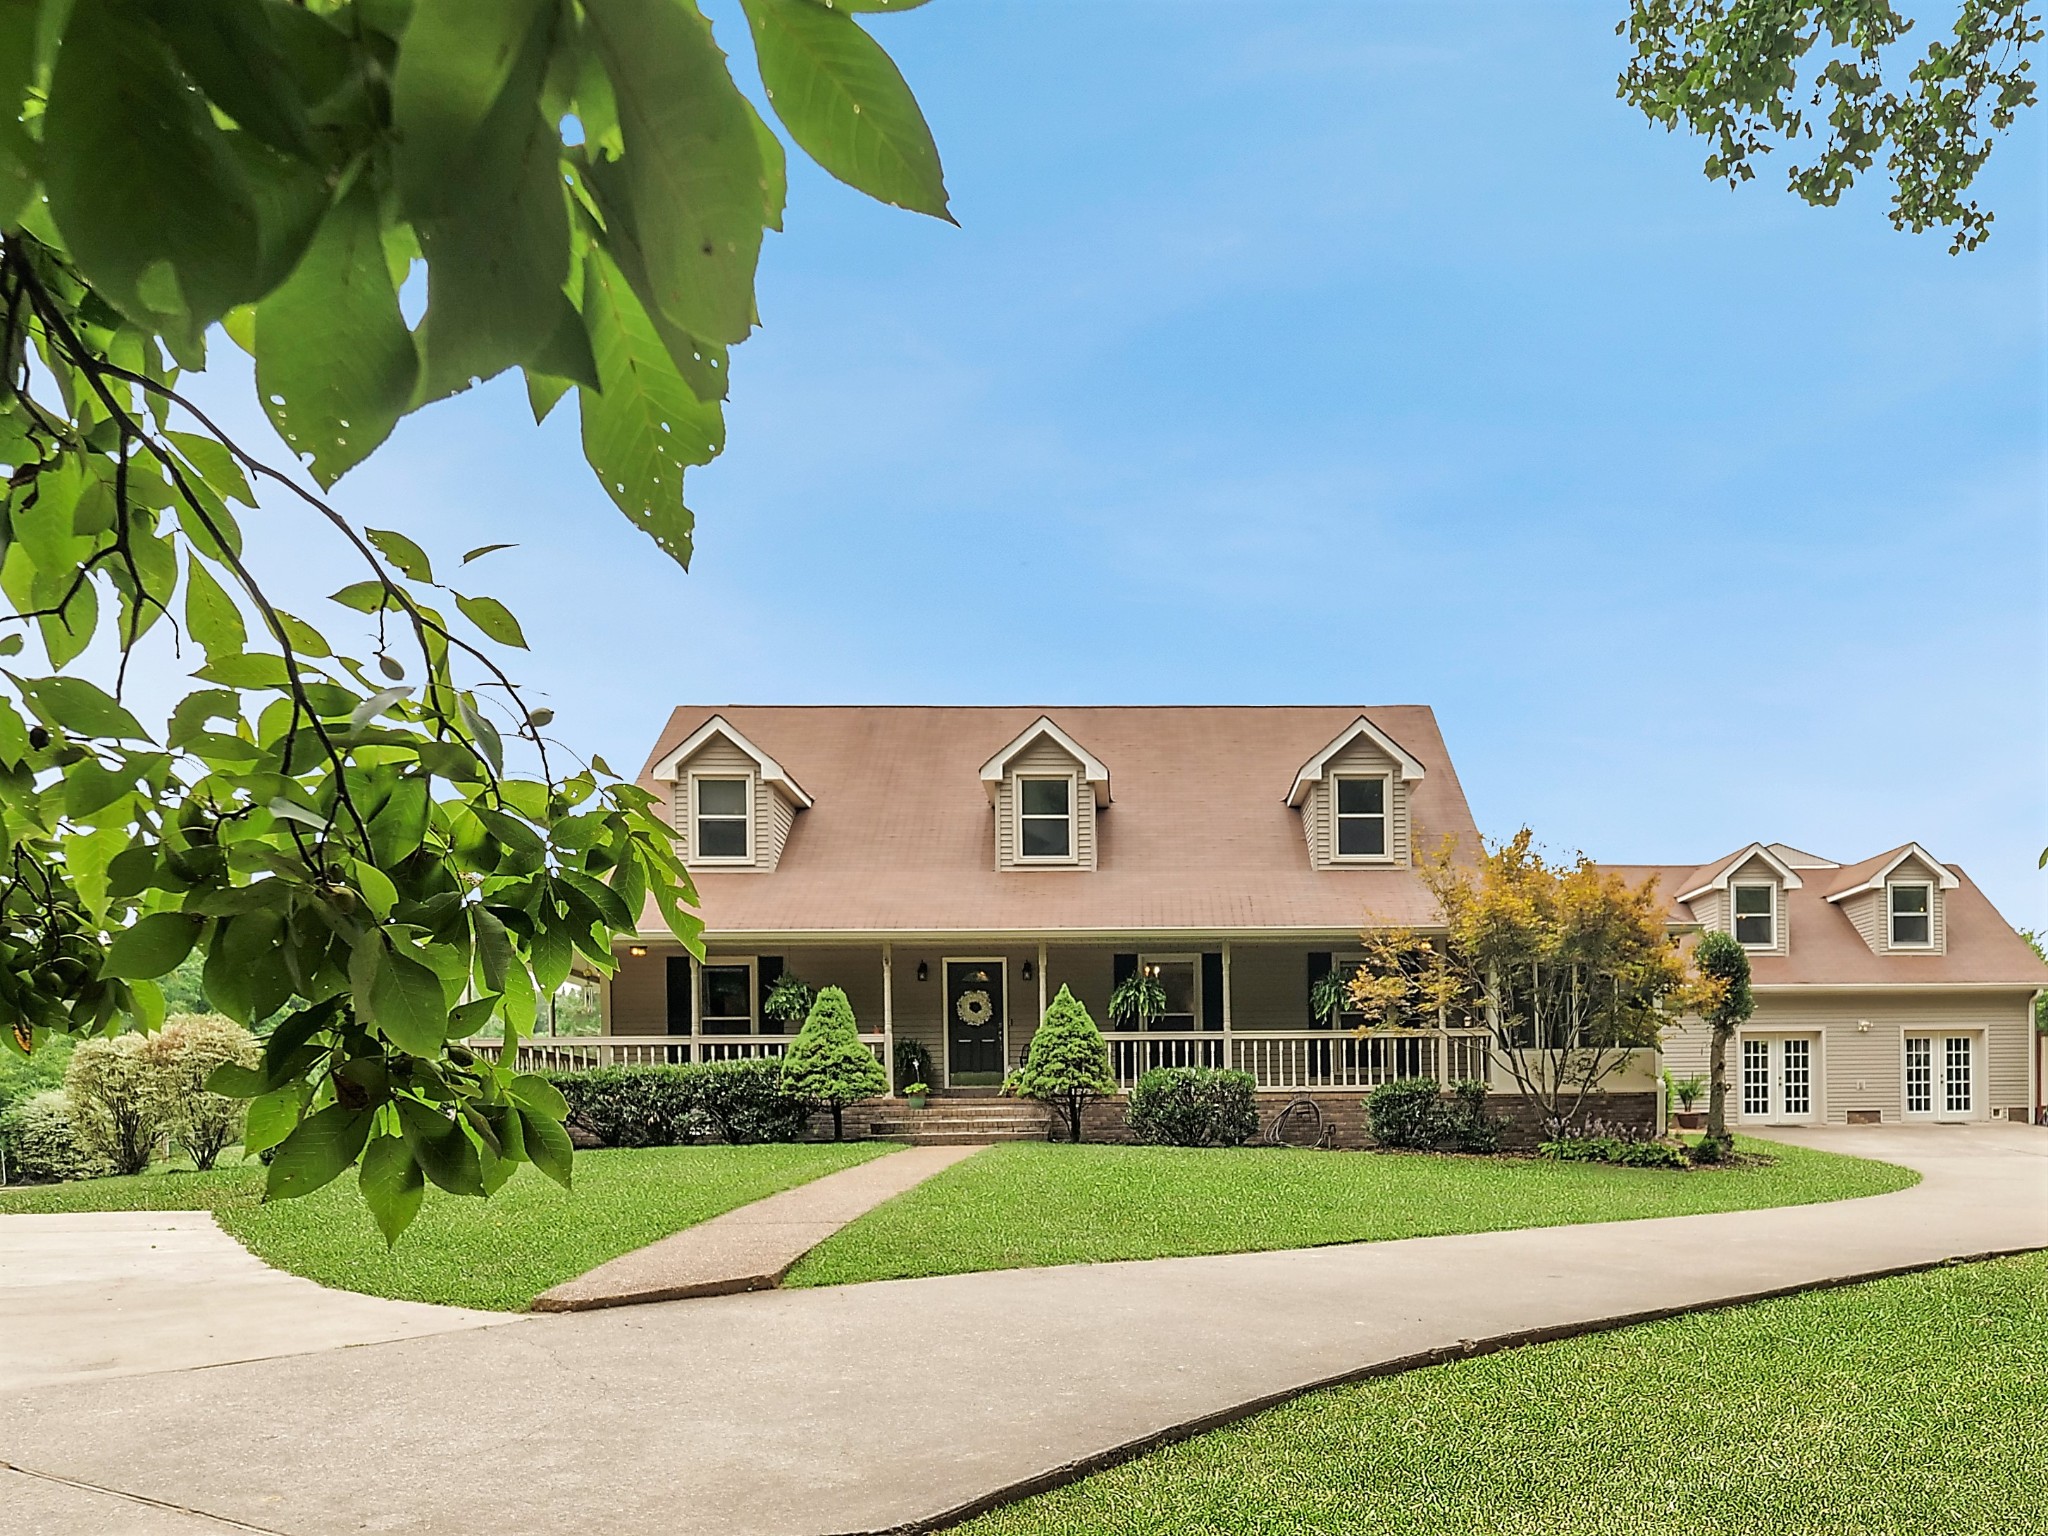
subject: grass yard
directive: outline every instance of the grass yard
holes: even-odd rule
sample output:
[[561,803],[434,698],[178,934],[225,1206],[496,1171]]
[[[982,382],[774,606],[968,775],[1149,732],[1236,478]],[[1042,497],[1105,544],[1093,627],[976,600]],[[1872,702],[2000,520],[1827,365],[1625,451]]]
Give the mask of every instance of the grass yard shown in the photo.
[[174,1171],[0,1191],[0,1212],[206,1209],[257,1255],[275,1266],[334,1287],[381,1296],[500,1310],[523,1309],[537,1293],[611,1258],[757,1199],[895,1149],[886,1142],[587,1151],[576,1154],[573,1193],[525,1168],[489,1201],[450,1197],[430,1187],[418,1220],[388,1252],[348,1178],[308,1196],[267,1206],[259,1203],[264,1170],[252,1164],[204,1173]]
[[801,1259],[786,1284],[815,1285],[1052,1264],[1235,1252],[1802,1204],[1889,1192],[1916,1183],[1919,1175],[1894,1165],[1773,1143],[1743,1142],[1742,1149],[1775,1158],[1771,1165],[1681,1172],[1505,1158],[1253,1149],[1231,1151],[1010,1142],[992,1147],[863,1217]]
[[1414,1536],[1643,1536],[1692,1531],[1720,1536],[1914,1536],[2048,1529],[2040,1434],[2048,1409],[2048,1257],[2035,1255],[1911,1275],[1513,1351],[1324,1392],[985,1516],[963,1527],[963,1536],[1153,1536],[1269,1536],[1399,1531]]

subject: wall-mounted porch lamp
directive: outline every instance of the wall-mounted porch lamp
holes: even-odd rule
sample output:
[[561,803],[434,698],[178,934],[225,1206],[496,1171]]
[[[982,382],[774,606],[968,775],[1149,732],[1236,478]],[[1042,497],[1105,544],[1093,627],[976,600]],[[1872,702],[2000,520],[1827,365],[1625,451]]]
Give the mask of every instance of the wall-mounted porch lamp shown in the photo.
[[916,976],[917,981],[924,982],[928,980],[929,970],[927,962],[920,960],[917,965]]
[[1023,963],[1021,970],[1021,979],[1028,982],[1034,979],[1034,965],[1032,960],[1026,959]]

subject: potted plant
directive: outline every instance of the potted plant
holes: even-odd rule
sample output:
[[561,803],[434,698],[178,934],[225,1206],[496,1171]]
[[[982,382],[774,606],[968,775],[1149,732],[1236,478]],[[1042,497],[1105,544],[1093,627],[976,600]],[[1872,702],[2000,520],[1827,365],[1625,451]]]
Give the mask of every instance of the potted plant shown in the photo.
[[907,1084],[903,1092],[910,1108],[919,1109],[926,1107],[930,1087],[925,1083],[920,1081]]
[[1112,990],[1107,1011],[1112,1024],[1121,1029],[1132,1029],[1141,1033],[1149,1030],[1152,1020],[1165,1013],[1168,999],[1156,967],[1141,966]]
[[764,1017],[777,1023],[782,1033],[796,1033],[806,1021],[818,995],[817,990],[791,972],[783,972],[769,986],[761,1002],[761,1012]]
[[1683,1078],[1674,1078],[1666,1073],[1667,1089],[1671,1099],[1676,1101],[1678,1108],[1673,1114],[1673,1121],[1678,1128],[1689,1130],[1703,1129],[1705,1122],[1705,1112],[1694,1110],[1694,1105],[1707,1087],[1706,1077],[1696,1075]]

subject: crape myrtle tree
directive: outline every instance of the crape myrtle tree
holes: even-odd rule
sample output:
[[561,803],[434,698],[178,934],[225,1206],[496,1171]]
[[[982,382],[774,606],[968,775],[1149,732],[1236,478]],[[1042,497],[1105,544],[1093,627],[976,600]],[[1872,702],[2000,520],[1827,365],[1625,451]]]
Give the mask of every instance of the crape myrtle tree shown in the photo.
[[1449,841],[1421,864],[1439,906],[1445,932],[1433,940],[1403,929],[1369,933],[1350,986],[1352,1006],[1372,1027],[1431,1026],[1441,1019],[1482,1024],[1491,1031],[1493,1055],[1535,1111],[1548,1139],[1581,1131],[1597,1094],[1628,1062],[1630,1052],[1656,1046],[1662,1027],[1695,997],[1690,969],[1668,924],[1654,881],[1633,885],[1579,856],[1568,864],[1544,859],[1526,827],[1504,842],[1487,844],[1473,859],[1460,859]]
[[1726,1123],[1728,1088],[1727,1050],[1738,1026],[1752,1016],[1755,1009],[1748,952],[1728,933],[1710,930],[1702,935],[1692,954],[1699,978],[1694,1006],[1710,1032],[1710,1056],[1706,1129],[1697,1154],[1702,1161],[1722,1161],[1733,1147]]
[[828,985],[818,992],[800,1031],[784,1054],[781,1075],[782,1091],[814,1107],[830,1111],[835,1142],[843,1140],[843,1110],[861,1099],[887,1094],[889,1086],[885,1072],[870,1047],[859,1039],[855,1014],[842,988]]
[[[245,1145],[270,1151],[269,1196],[303,1195],[353,1167],[380,1226],[393,1239],[418,1209],[426,1180],[461,1195],[493,1192],[524,1161],[567,1183],[571,1156],[558,1092],[461,1044],[498,1020],[506,1057],[577,961],[602,972],[649,897],[686,945],[699,935],[689,882],[647,795],[555,742],[497,658],[524,643],[516,618],[462,574],[490,545],[448,570],[402,531],[360,528],[321,495],[415,410],[516,367],[538,418],[575,392],[585,455],[617,507],[679,563],[691,550],[682,474],[721,450],[728,352],[755,327],[754,271],[765,231],[781,227],[785,150],[742,93],[692,0],[0,0],[0,394],[0,618],[0,982],[7,1051],[162,1020],[160,979],[198,955],[209,1002],[243,1025],[276,1014],[259,1066],[217,1071],[212,1086],[249,1102]],[[788,135],[830,173],[885,202],[947,217],[937,151],[901,75],[851,12],[910,8],[917,0],[742,0],[768,96]],[[244,550],[241,523],[261,487],[268,511],[329,531],[355,566],[322,615],[286,612]],[[252,354],[260,405],[300,463],[273,468],[227,437],[184,391],[223,333]],[[131,661],[152,646],[197,680],[164,721],[143,720],[124,697]],[[398,294],[423,269],[425,316],[408,325]]]
[[1039,1029],[1033,1034],[1024,1063],[1010,1075],[1003,1091],[1047,1103],[1065,1119],[1071,1142],[1081,1142],[1084,1110],[1089,1102],[1116,1095],[1117,1086],[1103,1037],[1085,1005],[1063,984],[1045,1013]]
[[1684,127],[1711,140],[1705,174],[1735,184],[1754,178],[1761,159],[1781,146],[1797,158],[1787,169],[1789,189],[1812,205],[1831,206],[1882,157],[1891,188],[1890,219],[1895,228],[1918,233],[1937,226],[1951,231],[1951,253],[1974,249],[1988,236],[1994,216],[1968,195],[1996,140],[2037,97],[2030,56],[2044,36],[2039,0],[1966,0],[1939,8],[1949,28],[1917,48],[1913,18],[1885,0],[1634,0],[1619,29],[1635,50],[1619,80],[1620,96],[1666,128]]

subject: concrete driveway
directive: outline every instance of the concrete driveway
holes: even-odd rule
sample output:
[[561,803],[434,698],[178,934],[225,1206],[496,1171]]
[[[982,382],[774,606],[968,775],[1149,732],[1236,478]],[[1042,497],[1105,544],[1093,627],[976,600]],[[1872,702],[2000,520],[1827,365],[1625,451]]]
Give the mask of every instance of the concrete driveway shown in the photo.
[[914,1529],[1328,1382],[1387,1372],[1477,1349],[1966,1257],[2048,1246],[2048,1130],[2003,1126],[1803,1132],[1785,1139],[1904,1162],[1926,1176],[1913,1190],[1829,1205],[1232,1256],[1067,1267],[726,1297],[559,1317],[206,1369],[64,1383],[0,1393],[0,1500],[17,1536],[100,1530],[185,1535],[228,1529],[315,1536],[350,1532],[774,1536]]

